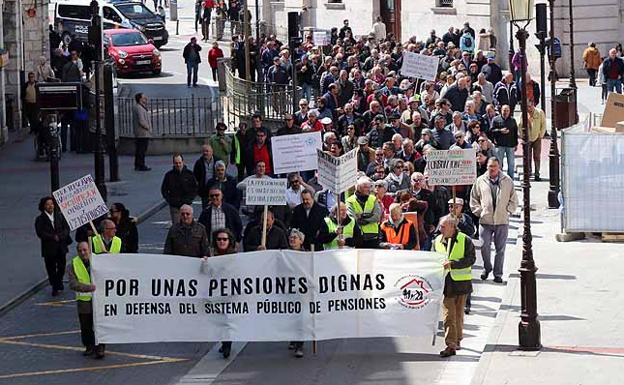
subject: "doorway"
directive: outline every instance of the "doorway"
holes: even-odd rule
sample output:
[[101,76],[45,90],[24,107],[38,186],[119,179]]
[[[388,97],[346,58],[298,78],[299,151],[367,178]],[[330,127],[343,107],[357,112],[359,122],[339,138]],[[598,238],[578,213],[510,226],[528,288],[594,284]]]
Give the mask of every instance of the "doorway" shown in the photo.
[[400,15],[401,11],[401,0],[380,0],[380,14],[382,19],[386,26],[387,33],[393,33],[398,41],[401,41],[401,19]]

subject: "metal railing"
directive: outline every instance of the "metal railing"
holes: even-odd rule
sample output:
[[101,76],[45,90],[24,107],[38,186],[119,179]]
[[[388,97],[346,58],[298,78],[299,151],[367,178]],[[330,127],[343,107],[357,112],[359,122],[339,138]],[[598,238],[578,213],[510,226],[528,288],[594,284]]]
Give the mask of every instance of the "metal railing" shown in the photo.
[[[152,137],[172,137],[207,136],[213,133],[217,124],[222,118],[222,107],[219,99],[212,97],[197,97],[193,95],[185,98],[150,98],[148,112],[152,126]],[[133,120],[133,107],[135,103],[134,98],[117,98],[117,126],[120,137],[134,137]]]

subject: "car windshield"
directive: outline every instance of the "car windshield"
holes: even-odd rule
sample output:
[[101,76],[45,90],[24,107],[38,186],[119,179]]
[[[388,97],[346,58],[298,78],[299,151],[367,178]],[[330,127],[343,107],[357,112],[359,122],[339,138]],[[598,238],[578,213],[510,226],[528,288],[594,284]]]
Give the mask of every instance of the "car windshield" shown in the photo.
[[124,4],[116,6],[119,11],[125,16],[130,19],[137,18],[146,18],[155,16],[147,7],[140,3],[136,3],[132,4]]
[[142,45],[147,44],[147,40],[145,38],[141,33],[137,32],[129,32],[131,33],[126,33],[112,34],[111,36],[112,42],[114,46],[131,46]]

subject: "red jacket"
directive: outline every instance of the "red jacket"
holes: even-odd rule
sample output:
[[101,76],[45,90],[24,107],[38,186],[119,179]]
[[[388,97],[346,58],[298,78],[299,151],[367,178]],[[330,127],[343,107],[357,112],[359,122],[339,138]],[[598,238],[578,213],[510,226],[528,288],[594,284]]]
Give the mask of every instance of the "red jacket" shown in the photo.
[[218,64],[218,58],[220,58],[224,57],[224,55],[223,51],[219,48],[211,48],[208,53],[208,61],[211,68],[217,68]]

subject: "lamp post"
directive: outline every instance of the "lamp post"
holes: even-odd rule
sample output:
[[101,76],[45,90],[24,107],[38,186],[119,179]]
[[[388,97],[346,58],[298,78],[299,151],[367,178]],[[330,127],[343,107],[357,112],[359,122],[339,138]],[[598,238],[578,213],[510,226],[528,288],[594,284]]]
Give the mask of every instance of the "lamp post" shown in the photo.
[[557,140],[557,129],[556,106],[555,97],[556,91],[555,68],[556,58],[554,54],[554,0],[549,0],[549,16],[550,20],[549,37],[549,50],[550,82],[551,104],[551,129],[550,140],[549,163],[549,181],[550,183],[548,195],[548,208],[559,208],[560,204],[559,200],[560,184],[560,166],[559,164],[560,158]]
[[95,96],[95,123],[96,121],[95,138],[94,165],[95,183],[100,193],[105,201],[107,200],[107,192],[105,182],[105,173],[104,154],[101,121],[101,76],[103,56],[102,41],[102,22],[100,14],[100,9],[97,0],[93,0],[90,4],[92,12],[92,24],[89,31],[89,43],[95,48],[95,59],[93,63],[95,82],[94,86]]
[[509,4],[511,19],[518,29],[516,36],[519,40],[521,72],[522,127],[523,151],[523,178],[522,182],[523,198],[523,216],[522,259],[519,270],[521,278],[521,319],[518,326],[519,336],[519,346],[521,350],[541,350],[540,333],[540,325],[537,319],[536,278],[535,274],[537,270],[533,257],[530,217],[530,180],[529,169],[531,160],[529,156],[528,113],[527,105],[526,74],[526,41],[528,34],[526,28],[533,17],[534,0],[509,0]]
[[575,69],[574,65],[575,61],[574,48],[574,29],[573,6],[573,1],[569,0],[568,9],[569,7],[569,19],[570,41],[570,68],[569,83],[569,87],[575,90],[574,94],[575,96],[575,101],[574,105],[576,110],[576,90],[577,88],[575,80]]

